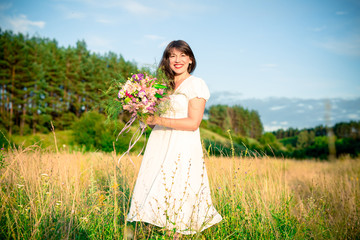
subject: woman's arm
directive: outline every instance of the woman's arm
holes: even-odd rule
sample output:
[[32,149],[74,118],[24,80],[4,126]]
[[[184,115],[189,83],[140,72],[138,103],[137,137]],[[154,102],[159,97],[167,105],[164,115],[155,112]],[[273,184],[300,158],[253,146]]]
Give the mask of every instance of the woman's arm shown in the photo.
[[159,117],[149,117],[147,120],[147,124],[150,125],[160,125],[166,127],[172,128],[177,130],[194,131],[198,128],[201,122],[203,115],[205,107],[206,102],[205,99],[201,98],[194,98],[189,101],[188,108],[188,116],[187,118],[175,119]]

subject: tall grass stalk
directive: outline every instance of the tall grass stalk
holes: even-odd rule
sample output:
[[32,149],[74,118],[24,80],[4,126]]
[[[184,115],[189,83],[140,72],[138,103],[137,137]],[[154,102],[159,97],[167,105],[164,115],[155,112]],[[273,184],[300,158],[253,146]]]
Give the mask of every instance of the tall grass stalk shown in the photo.
[[[201,233],[183,237],[187,239],[355,239],[360,236],[360,181],[360,159],[343,159],[329,162],[301,161],[277,159],[250,153],[241,157],[210,157],[205,160],[212,189],[212,197],[214,205],[223,217],[223,221]],[[25,148],[13,149],[3,153],[4,166],[0,170],[0,239],[124,239],[125,221],[133,188],[141,161],[140,157],[132,156],[135,167],[125,157],[117,166],[117,154],[65,152],[59,149],[58,153],[48,152],[36,146]],[[168,239],[160,229],[143,224],[131,224],[138,239]]]

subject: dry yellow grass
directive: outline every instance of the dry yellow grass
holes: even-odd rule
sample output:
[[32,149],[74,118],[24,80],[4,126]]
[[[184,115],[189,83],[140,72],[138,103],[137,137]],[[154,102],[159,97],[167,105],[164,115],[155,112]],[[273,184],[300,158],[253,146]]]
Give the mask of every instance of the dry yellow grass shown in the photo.
[[[215,206],[224,217],[223,222],[194,237],[205,237],[209,239],[254,239],[258,238],[291,239],[306,239],[347,238],[354,239],[360,236],[359,202],[360,196],[360,159],[347,159],[330,162],[301,161],[256,157],[240,158],[210,157],[206,161]],[[66,152],[54,153],[41,150],[34,146],[25,149],[13,150],[5,153],[5,167],[0,170],[1,197],[0,218],[0,238],[11,239],[57,239],[61,238],[78,239],[95,239],[100,234],[103,239],[122,238],[125,218],[132,190],[141,161],[140,157],[131,156],[134,166],[126,156],[121,160],[121,164],[117,165],[118,156],[114,154],[94,153],[70,153]]]

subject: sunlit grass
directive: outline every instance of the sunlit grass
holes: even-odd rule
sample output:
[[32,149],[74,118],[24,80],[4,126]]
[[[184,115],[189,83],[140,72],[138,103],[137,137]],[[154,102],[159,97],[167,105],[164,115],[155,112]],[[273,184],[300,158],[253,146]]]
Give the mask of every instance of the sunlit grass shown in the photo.
[[[18,135],[13,135],[11,139],[16,144],[21,146],[26,147],[34,145],[38,146],[44,149],[50,149],[55,151],[56,150],[55,145],[55,139],[52,132],[46,134],[42,133],[38,133],[30,135],[26,135],[22,136]],[[74,143],[73,131],[71,130],[64,130],[62,131],[57,131],[56,134],[56,139],[58,148],[61,149],[72,148],[72,146],[69,146],[69,143]]]
[[[221,157],[210,157],[205,160],[212,190],[213,202],[216,208],[224,218],[222,222],[198,234],[184,238],[193,239],[355,239],[360,235],[360,191],[360,159],[344,159],[331,162],[299,161],[250,156],[241,158]],[[56,153],[46,151],[34,145],[24,149],[3,151],[4,156],[0,179],[1,188],[0,195],[1,202],[0,213],[0,239],[124,239],[125,217],[129,207],[131,194],[141,162],[141,157],[131,156],[135,166],[125,157],[121,160],[121,164],[117,165],[118,155],[112,154],[67,152],[65,148]],[[166,239],[166,235],[160,229],[140,224],[130,224],[139,239]]]

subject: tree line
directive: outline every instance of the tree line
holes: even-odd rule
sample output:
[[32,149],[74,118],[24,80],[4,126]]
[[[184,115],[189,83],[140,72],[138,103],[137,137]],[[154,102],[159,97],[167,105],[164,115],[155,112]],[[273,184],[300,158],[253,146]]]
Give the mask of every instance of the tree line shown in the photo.
[[285,130],[283,129],[279,129],[275,131],[271,132],[276,136],[277,139],[281,139],[285,138],[294,137],[298,136],[301,132],[307,132],[315,137],[320,136],[327,136],[329,131],[330,131],[338,138],[349,138],[360,139],[360,121],[351,121],[349,122],[344,122],[336,123],[333,127],[329,127],[322,125],[317,126],[313,128],[307,128],[303,129],[291,128]]
[[285,146],[289,156],[296,158],[300,158],[315,157],[324,159],[325,158],[332,154],[337,157],[344,155],[349,155],[353,157],[356,157],[360,155],[360,121],[352,121],[348,122],[340,122],[331,127],[320,125],[313,128],[301,129],[301,130],[292,128],[286,129],[288,130],[281,129],[271,132],[277,140]]
[[100,104],[102,93],[109,87],[108,83],[121,75],[126,79],[129,74],[137,71],[136,63],[127,61],[120,55],[110,52],[102,55],[90,52],[87,48],[85,41],[77,41],[76,46],[60,47],[56,40],[38,37],[32,37],[20,33],[16,34],[10,31],[4,31],[0,30],[0,127],[5,128],[10,136],[15,133],[20,135],[39,132],[47,132],[52,120],[57,129],[64,129],[69,128],[76,118],[81,117],[83,113],[92,110],[102,111]]

